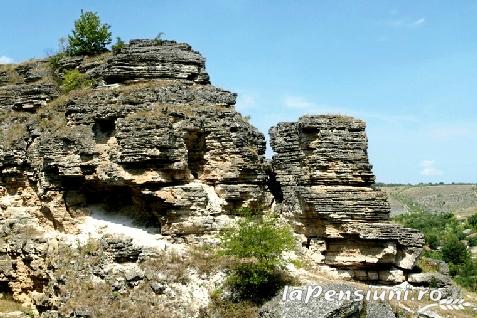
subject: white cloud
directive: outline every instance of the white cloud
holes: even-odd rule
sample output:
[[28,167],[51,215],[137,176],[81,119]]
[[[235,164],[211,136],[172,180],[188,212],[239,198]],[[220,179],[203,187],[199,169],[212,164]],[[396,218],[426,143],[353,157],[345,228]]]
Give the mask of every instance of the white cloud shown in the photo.
[[378,113],[366,111],[355,111],[348,107],[336,106],[325,104],[321,104],[311,101],[306,98],[298,96],[287,96],[282,100],[285,107],[290,109],[299,110],[304,113],[313,114],[339,114],[357,117],[358,118],[368,120],[375,120],[394,124],[401,123],[417,123],[420,121],[413,115],[409,115],[405,114],[401,115],[397,114],[392,114]]
[[420,18],[411,23],[412,26],[418,26],[423,25],[426,21],[427,20],[423,17],[421,18]]
[[417,28],[422,26],[426,23],[426,19],[425,17],[421,17],[421,18],[414,19],[404,18],[389,20],[385,22],[385,25],[396,28]]
[[340,114],[353,116],[357,116],[356,112],[350,110],[346,108],[325,104],[321,104],[311,101],[306,98],[298,96],[287,96],[283,99],[283,103],[286,108],[302,112],[302,114]]
[[6,56],[0,56],[0,64],[10,64],[14,63],[14,60],[13,59]]
[[288,96],[284,98],[284,103],[287,108],[298,109],[308,109],[315,108],[316,104],[307,100],[305,98],[297,96]]
[[468,137],[474,135],[474,134],[470,128],[462,126],[448,126],[446,127],[441,127],[433,129],[430,131],[430,135],[434,140],[441,141],[449,141],[455,139],[460,139]]
[[421,169],[420,174],[424,176],[437,176],[442,175],[442,171],[437,168],[434,160],[422,160],[420,164]]

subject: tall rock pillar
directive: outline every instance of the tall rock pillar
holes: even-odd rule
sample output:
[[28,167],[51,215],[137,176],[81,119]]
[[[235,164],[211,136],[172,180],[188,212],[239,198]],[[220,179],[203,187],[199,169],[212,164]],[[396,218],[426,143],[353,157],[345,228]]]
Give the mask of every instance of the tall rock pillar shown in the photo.
[[367,153],[367,141],[364,122],[350,117],[326,115],[324,116],[305,116],[292,123],[281,123],[270,129],[271,144],[275,154],[273,158],[273,168],[282,192],[279,210],[291,220],[296,232],[302,234],[304,238],[303,243],[317,263],[329,266],[337,269],[353,278],[366,281],[379,281],[383,283],[398,283],[406,280],[406,275],[413,267],[422,250],[423,242],[423,235],[415,230],[405,228],[389,222],[390,214],[390,207],[385,193],[373,187],[375,180]]

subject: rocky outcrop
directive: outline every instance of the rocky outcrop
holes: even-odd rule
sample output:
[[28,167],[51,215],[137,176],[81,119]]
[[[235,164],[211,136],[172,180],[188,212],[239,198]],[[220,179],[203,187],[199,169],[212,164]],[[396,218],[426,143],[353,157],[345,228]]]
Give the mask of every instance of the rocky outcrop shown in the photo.
[[144,79],[171,78],[190,80],[194,82],[205,84],[209,82],[209,77],[205,70],[205,60],[199,53],[195,51],[187,44],[161,40],[134,40],[122,48],[119,53],[113,56],[99,73],[100,76],[104,78],[106,82],[117,82],[139,78]]
[[62,59],[58,63],[60,67],[60,72],[69,69],[76,68],[88,74],[93,78],[102,80],[110,84],[143,80],[166,79],[188,80],[194,83],[205,84],[209,84],[209,77],[205,69],[205,59],[201,56],[199,52],[192,50],[190,45],[173,41],[163,40],[132,40],[123,46],[119,51],[112,55],[108,53],[98,58],[94,59],[86,57],[71,57]]
[[[123,287],[147,286],[148,293],[161,294],[166,288],[135,267],[148,258],[151,246],[188,243],[209,240],[233,219],[241,208],[273,208],[291,223],[303,241],[305,249],[318,265],[329,266],[345,277],[375,282],[398,283],[405,280],[421,251],[422,234],[389,223],[389,207],[385,194],[373,188],[374,178],[367,156],[367,144],[364,122],[347,117],[337,116],[302,117],[298,123],[282,123],[271,129],[272,147],[276,153],[271,163],[264,158],[266,144],[264,136],[234,109],[236,94],[211,85],[205,69],[205,59],[188,45],[172,41],[134,40],[116,52],[93,57],[56,57],[54,61],[39,60],[0,68],[0,283],[5,282],[15,298],[33,303],[39,308],[58,308],[66,284],[56,273],[66,266],[77,267],[76,262],[60,265],[45,261],[58,251],[61,240],[81,237],[85,220],[110,221],[116,226],[127,224],[140,238],[147,237],[148,249],[136,246],[134,234],[130,238],[105,236],[100,238],[101,262],[78,270],[93,281],[108,279],[116,266],[127,266],[127,273],[105,287],[117,291]],[[67,70],[77,69],[88,76],[94,85],[66,93],[58,85]],[[349,315],[364,311],[361,303],[350,303],[331,312]],[[86,254],[98,263],[96,248]]]
[[38,108],[45,105],[59,95],[58,87],[53,78],[49,76],[49,69],[47,61],[42,60],[35,62],[29,62],[19,65],[0,65],[0,110],[9,110],[13,109],[19,111],[33,112]]
[[293,123],[281,123],[270,129],[271,145],[276,154],[273,158],[273,169],[283,196],[279,209],[293,220],[296,231],[304,236],[303,243],[317,263],[349,271],[349,276],[360,280],[399,283],[406,279],[406,273],[412,269],[416,260],[420,255],[423,244],[423,236],[420,232],[388,223],[390,210],[386,195],[373,187],[374,179],[367,155],[367,141],[364,122],[349,116],[306,116]]
[[[109,204],[101,201],[100,196],[109,197],[111,202],[118,200],[128,206],[139,218],[162,228],[161,234],[174,236],[209,233],[219,230],[218,224],[225,224],[224,216],[243,206],[260,206],[271,203],[271,195],[266,192],[266,177],[264,161],[265,138],[233,109],[237,95],[210,85],[205,70],[205,59],[188,45],[171,41],[133,40],[116,54],[105,54],[94,59],[87,57],[64,58],[56,62],[58,66],[56,74],[44,74],[46,78],[59,78],[69,69],[75,68],[88,74],[98,84],[94,88],[71,92],[54,101],[41,103],[31,109],[35,114],[20,116],[15,105],[21,105],[25,109],[27,102],[0,99],[0,103],[5,110],[1,115],[16,122],[19,132],[6,136],[12,129],[10,125],[2,124],[4,136],[0,150],[0,168],[5,184],[11,178],[28,175],[28,184],[34,186],[44,209],[49,211],[50,225],[64,230],[73,224],[75,216],[88,213],[88,206],[94,203]],[[22,66],[12,68],[21,83],[40,81]],[[16,84],[13,95],[22,96],[23,86]],[[41,60],[34,70],[45,66]]]

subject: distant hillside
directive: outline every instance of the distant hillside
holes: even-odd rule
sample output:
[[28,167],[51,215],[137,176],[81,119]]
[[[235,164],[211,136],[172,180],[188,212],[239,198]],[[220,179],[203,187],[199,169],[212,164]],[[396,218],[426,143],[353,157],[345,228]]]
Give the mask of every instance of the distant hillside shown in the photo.
[[477,213],[477,185],[468,184],[466,185],[459,184],[457,185],[415,185],[381,186],[380,188],[388,194],[391,206],[391,214],[394,215],[404,213],[413,210],[422,210],[432,212],[452,212],[459,216],[468,216]]

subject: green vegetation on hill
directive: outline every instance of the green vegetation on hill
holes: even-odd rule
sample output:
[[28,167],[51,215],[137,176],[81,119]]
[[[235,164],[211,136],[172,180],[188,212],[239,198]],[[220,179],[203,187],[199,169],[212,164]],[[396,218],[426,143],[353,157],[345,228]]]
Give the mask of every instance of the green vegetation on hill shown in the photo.
[[415,210],[411,212],[399,215],[394,218],[395,221],[402,224],[407,227],[418,229],[424,233],[427,249],[424,256],[442,260],[448,263],[450,268],[450,273],[456,282],[472,291],[477,291],[477,261],[472,258],[469,247],[477,245],[477,214],[467,219],[461,220],[457,219],[456,216],[450,213],[432,213],[420,210]]

